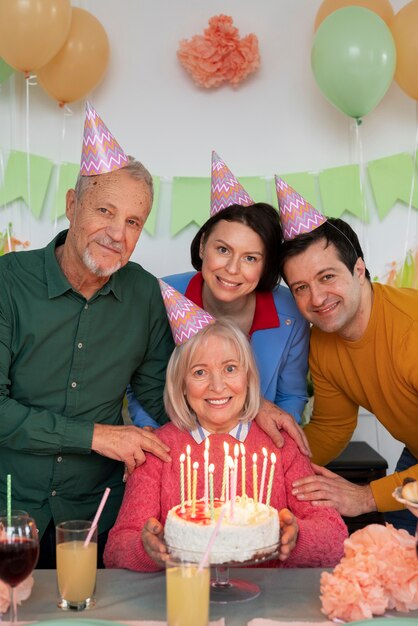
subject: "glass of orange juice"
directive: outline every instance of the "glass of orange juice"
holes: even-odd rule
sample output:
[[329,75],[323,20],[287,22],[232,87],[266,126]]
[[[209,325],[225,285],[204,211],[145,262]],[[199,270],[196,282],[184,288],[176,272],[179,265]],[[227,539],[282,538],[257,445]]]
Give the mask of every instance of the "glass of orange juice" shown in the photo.
[[192,563],[174,559],[171,559],[166,562],[166,587],[167,609],[167,626],[208,626],[209,620],[209,600],[210,578],[210,566],[208,565],[199,570],[199,565],[196,563]]
[[74,520],[61,523],[56,526],[56,551],[57,563],[58,605],[61,609],[79,611],[93,607],[95,603],[95,595],[97,564],[97,527],[95,528],[87,545],[86,541],[93,522],[80,520]]

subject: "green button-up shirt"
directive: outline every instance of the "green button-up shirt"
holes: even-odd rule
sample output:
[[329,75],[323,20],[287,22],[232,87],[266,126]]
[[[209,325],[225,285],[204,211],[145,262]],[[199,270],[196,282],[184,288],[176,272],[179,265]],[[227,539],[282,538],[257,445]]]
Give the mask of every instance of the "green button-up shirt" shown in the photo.
[[71,288],[56,259],[55,247],[65,242],[66,230],[44,249],[8,254],[0,258],[0,509],[6,505],[6,474],[12,474],[12,507],[29,511],[35,518],[42,534],[52,516],[56,523],[70,519],[92,519],[106,485],[112,488],[110,497],[102,515],[99,532],[106,530],[114,523],[123,494],[123,464],[90,451],[94,423],[117,425],[122,423],[122,404],[126,388],[130,382],[144,409],[161,423],[167,421],[162,402],[166,365],[174,346],[157,280],[136,263],[129,263],[110,277],[109,281],[89,301]]

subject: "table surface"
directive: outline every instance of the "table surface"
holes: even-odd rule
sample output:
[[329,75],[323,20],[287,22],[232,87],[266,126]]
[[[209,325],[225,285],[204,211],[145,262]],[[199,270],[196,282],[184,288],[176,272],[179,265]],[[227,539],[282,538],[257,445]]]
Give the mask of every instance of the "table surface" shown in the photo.
[[[118,621],[145,620],[158,620],[165,621],[165,573],[145,574],[122,570],[98,570],[96,595],[97,603],[93,609],[79,613],[59,610],[56,605],[56,581],[55,570],[36,570],[34,574],[35,582],[31,597],[19,606],[18,619],[24,621],[76,618],[102,619]],[[261,617],[287,621],[297,620],[304,621],[327,621],[326,616],[322,614],[319,593],[321,572],[326,570],[312,568],[288,569],[257,568],[230,568],[230,578],[249,580],[258,584],[262,591],[258,597],[246,602],[235,604],[210,604],[210,620],[225,617],[226,626],[242,626],[255,617]],[[418,617],[418,610],[397,616]]]

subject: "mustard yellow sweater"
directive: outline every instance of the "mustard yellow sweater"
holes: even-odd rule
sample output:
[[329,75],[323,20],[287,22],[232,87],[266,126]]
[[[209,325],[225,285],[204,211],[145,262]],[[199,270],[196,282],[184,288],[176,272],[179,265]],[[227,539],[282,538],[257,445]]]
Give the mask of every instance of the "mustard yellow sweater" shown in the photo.
[[[326,333],[316,328],[312,329],[310,349],[310,368],[314,385],[314,407],[312,419],[305,429],[313,454],[313,461],[322,466],[339,455],[348,443],[357,424],[358,410],[361,405],[375,415],[395,439],[405,444],[413,455],[418,457],[418,290],[397,288],[373,283],[374,297],[371,316],[366,331],[361,339],[352,342],[344,340],[335,333]],[[403,472],[396,473],[372,482],[371,487],[379,511],[389,511],[398,509],[399,505],[391,496],[394,489],[401,484],[404,477],[409,476],[418,479],[418,464]]]

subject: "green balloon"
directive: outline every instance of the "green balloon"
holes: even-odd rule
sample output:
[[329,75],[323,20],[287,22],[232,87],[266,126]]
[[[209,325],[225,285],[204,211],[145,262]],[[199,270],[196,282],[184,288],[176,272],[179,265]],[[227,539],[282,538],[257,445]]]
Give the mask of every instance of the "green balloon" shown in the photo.
[[8,79],[14,72],[15,70],[10,66],[2,59],[0,57],[0,83],[2,83]]
[[374,109],[381,100],[392,82],[396,66],[396,47],[390,30],[384,21],[375,13],[363,7],[349,6],[338,10],[331,14],[322,22],[315,35],[311,56],[311,64],[316,82],[327,99],[340,110],[348,116],[359,119]]

